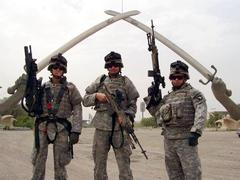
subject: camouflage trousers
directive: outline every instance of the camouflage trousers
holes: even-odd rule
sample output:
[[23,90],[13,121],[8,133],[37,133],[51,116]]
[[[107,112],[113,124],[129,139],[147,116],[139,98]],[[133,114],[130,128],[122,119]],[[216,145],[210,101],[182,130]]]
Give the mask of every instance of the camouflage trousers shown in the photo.
[[[94,180],[108,180],[107,171],[107,163],[108,153],[110,149],[111,145],[110,144],[109,139],[111,135],[111,131],[105,131],[96,129],[95,132],[93,142],[93,148],[92,150],[95,167],[94,168]],[[124,143],[122,147],[118,148],[113,148],[119,171],[119,180],[133,180],[132,172],[130,168],[130,156],[132,153],[131,148],[128,141],[127,140],[127,136],[125,133],[124,138]],[[113,137],[113,142],[116,147],[120,145],[122,141],[122,138],[121,131],[115,131]]]
[[167,171],[169,178],[169,180],[200,180],[202,179],[201,166],[200,160],[198,154],[198,150],[197,146],[189,146],[188,141],[188,139],[176,139],[178,140],[172,139],[168,139],[164,138],[165,159],[165,162]]
[[[54,167],[54,179],[57,180],[66,180],[67,178],[67,172],[65,166],[70,163],[71,159],[71,155],[69,150],[68,135],[68,131],[64,129],[59,132],[58,133],[55,140],[53,144]],[[45,131],[40,130],[39,133],[39,138],[40,146],[38,154],[34,146],[32,157],[33,171],[33,175],[32,180],[44,180],[45,178],[45,174],[46,162],[48,154],[48,144],[47,135]]]

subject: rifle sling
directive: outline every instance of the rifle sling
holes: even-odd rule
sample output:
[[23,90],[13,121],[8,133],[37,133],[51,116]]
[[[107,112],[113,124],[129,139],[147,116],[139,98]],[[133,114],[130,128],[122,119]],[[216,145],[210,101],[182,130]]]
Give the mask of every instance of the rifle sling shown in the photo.
[[124,136],[122,126],[120,125],[121,134],[122,140],[120,145],[118,146],[114,145],[113,140],[114,131],[116,122],[117,114],[115,113],[113,113],[112,118],[112,129],[111,134],[109,138],[109,143],[114,147],[112,148],[118,149],[122,147],[124,143]]

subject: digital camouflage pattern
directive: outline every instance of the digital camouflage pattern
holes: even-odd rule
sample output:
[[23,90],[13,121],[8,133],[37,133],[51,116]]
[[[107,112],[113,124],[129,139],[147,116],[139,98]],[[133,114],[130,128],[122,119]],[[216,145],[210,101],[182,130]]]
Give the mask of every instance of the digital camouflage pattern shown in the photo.
[[166,167],[170,180],[181,180],[188,179],[192,180],[201,179],[201,166],[200,161],[198,155],[197,146],[189,146],[188,139],[193,131],[201,135],[207,116],[207,108],[206,101],[202,93],[197,90],[187,83],[186,83],[179,89],[175,90],[164,96],[162,100],[158,106],[152,107],[148,109],[150,113],[156,117],[158,124],[161,124],[162,128],[162,134],[164,137],[165,159],[166,163]]
[[[60,103],[58,113],[57,111],[56,117],[67,119],[71,122],[72,126],[72,132],[77,132],[81,133],[82,125],[82,105],[81,107],[82,97],[74,84],[68,81],[67,86],[67,87]],[[45,87],[49,86],[51,90],[51,92],[54,96],[54,102],[56,101],[58,93],[59,93],[61,86],[61,84],[52,84],[50,81],[46,83]],[[44,93],[43,100],[42,99],[43,109],[43,113],[40,117],[47,117],[48,115],[47,102],[46,97],[46,93]],[[58,123],[58,130],[60,130],[64,128],[61,124]],[[41,126],[45,127],[45,123],[42,123]]]
[[[99,103],[95,97],[97,92],[102,92],[102,83],[107,84],[111,91],[114,92],[118,89],[122,94],[121,108],[124,110],[127,115],[134,118],[137,108],[136,104],[139,94],[130,79],[120,74],[117,77],[111,78],[107,76],[103,82],[100,81],[103,76],[98,77],[91,85],[86,88],[86,93],[83,99],[83,104],[88,107],[93,106],[95,107],[96,113],[93,119],[93,124],[96,129],[93,142],[93,157],[95,165],[94,170],[94,180],[107,180],[108,178],[106,169],[107,163],[107,157],[111,146],[109,140],[111,134],[112,128],[112,117],[113,111],[109,103]],[[120,128],[118,123],[116,122],[112,139],[114,146],[119,146],[124,139],[123,147],[117,148],[113,148],[116,158],[119,170],[119,180],[133,180],[132,172],[130,168],[130,160],[131,150],[126,133],[124,131],[124,138],[122,138]]]
[[169,180],[201,180],[202,178],[201,165],[200,160],[198,154],[198,150],[197,146],[189,146],[188,141],[188,139],[170,139],[164,138],[165,161],[167,171],[169,178]]
[[[96,128],[94,135],[93,146],[92,150],[95,167],[94,168],[94,179],[97,180],[107,180],[108,178],[106,169],[107,165],[107,161],[108,153],[111,147],[109,141],[109,139],[111,135],[111,131],[105,131],[97,129]],[[133,177],[132,172],[130,168],[130,156],[132,153],[130,146],[127,139],[127,135],[124,131],[124,143],[122,147],[120,148],[113,148],[113,149],[116,159],[119,171],[119,180],[133,180]],[[122,138],[121,131],[116,131],[113,135],[113,139],[114,145],[120,146],[118,145],[121,144]]]
[[168,95],[164,96],[157,110],[156,114],[158,123],[162,123],[164,136],[169,139],[178,139],[187,138],[190,136],[190,132],[195,132],[201,135],[203,130],[207,115],[207,108],[206,101],[202,93],[195,89],[190,84],[186,83],[180,89],[170,92]]
[[[53,147],[54,165],[54,179],[57,180],[66,180],[67,178],[67,172],[65,166],[69,164],[71,160],[71,154],[69,150],[68,136],[68,132],[64,129],[62,129],[58,134],[55,139]],[[48,141],[46,132],[42,131],[39,132],[40,144],[40,148],[38,154],[37,152],[35,148],[34,148],[32,160],[33,168],[33,175],[32,180],[43,180],[45,179],[45,175],[46,163],[48,152],[48,146],[49,142]]]
[[[33,165],[33,175],[32,180],[44,180],[45,176],[46,160],[47,160],[49,139],[54,140],[53,144],[54,166],[55,176],[55,180],[63,180],[67,179],[67,172],[65,166],[70,163],[71,159],[71,155],[68,137],[70,133],[65,129],[63,125],[59,123],[53,124],[55,123],[50,123],[47,125],[46,121],[39,124],[39,140],[40,146],[38,154],[36,148],[33,149],[32,161]],[[57,113],[56,117],[67,119],[71,123],[72,127],[71,132],[81,133],[82,125],[82,108],[81,104],[82,98],[79,92],[74,84],[68,82]],[[52,84],[50,81],[45,84],[45,86],[50,86],[51,92],[54,96],[53,105],[56,100],[56,97],[61,88],[61,84]],[[46,118],[48,115],[46,96],[45,92],[42,100],[43,108],[43,113],[40,118]]]
[[[86,93],[83,100],[83,103],[85,107],[93,106],[96,111],[96,113],[93,119],[93,124],[95,128],[103,130],[110,131],[112,130],[112,115],[113,111],[109,103],[100,103],[96,101],[95,97],[97,92],[102,92],[103,85],[102,87],[100,80],[102,76],[100,76],[89,86],[86,89]],[[117,89],[122,92],[123,98],[124,99],[121,103],[121,106],[125,112],[127,114],[133,117],[134,119],[137,108],[136,103],[138,96],[139,98],[139,94],[132,82],[129,78],[125,76],[120,75],[117,77],[112,79],[107,76],[104,82],[111,90],[113,93]],[[119,130],[119,126],[116,122],[115,130]]]

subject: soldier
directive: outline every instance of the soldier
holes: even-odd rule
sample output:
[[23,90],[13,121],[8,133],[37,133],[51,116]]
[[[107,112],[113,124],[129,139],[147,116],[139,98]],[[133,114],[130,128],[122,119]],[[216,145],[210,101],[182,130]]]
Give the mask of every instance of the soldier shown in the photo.
[[127,77],[121,74],[121,69],[123,66],[121,55],[115,52],[111,52],[104,57],[105,63],[105,67],[108,71],[108,75],[102,75],[95,80],[91,85],[86,88],[86,93],[83,100],[83,105],[87,107],[91,106],[95,106],[96,113],[93,119],[93,124],[95,128],[95,132],[93,142],[93,150],[92,150],[95,167],[94,168],[94,180],[107,180],[108,178],[106,169],[107,167],[107,159],[110,148],[112,146],[114,151],[118,166],[119,172],[119,180],[133,180],[132,172],[130,168],[130,156],[132,152],[131,149],[129,140],[125,131],[123,131],[123,128],[119,122],[122,122],[122,117],[118,117],[113,111],[110,105],[106,96],[103,92],[103,83],[109,87],[111,91],[117,96],[119,96],[121,108],[123,109],[128,118],[133,121],[137,108],[136,104],[139,94],[131,80]]
[[35,145],[32,159],[33,167],[33,175],[32,180],[45,180],[45,171],[46,163],[48,152],[48,144],[53,143],[54,167],[54,176],[55,180],[67,180],[67,172],[65,166],[69,164],[72,158],[72,145],[77,143],[79,140],[79,135],[81,134],[82,124],[82,108],[81,104],[82,98],[78,90],[74,84],[67,81],[64,75],[67,71],[67,60],[60,54],[51,58],[48,68],[52,76],[49,81],[44,84],[43,87],[42,104],[43,112],[40,116],[36,118],[35,125]]
[[198,140],[202,133],[207,114],[207,108],[206,101],[202,93],[191,86],[187,81],[189,79],[188,66],[184,63],[180,61],[176,61],[171,64],[170,69],[170,74],[169,78],[172,85],[172,91],[168,94],[159,102],[154,101],[153,87],[148,88],[148,96],[145,100],[145,102],[149,102],[148,107],[149,112],[156,117],[157,121],[162,127],[162,134],[164,137],[165,163],[168,174],[170,180],[201,180],[201,166],[197,148]]

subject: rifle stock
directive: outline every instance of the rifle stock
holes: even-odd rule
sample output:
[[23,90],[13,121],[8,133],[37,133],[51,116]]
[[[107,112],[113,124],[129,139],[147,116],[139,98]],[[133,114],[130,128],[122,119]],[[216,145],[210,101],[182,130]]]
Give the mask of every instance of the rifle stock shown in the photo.
[[[132,126],[128,121],[125,113],[119,106],[116,101],[115,99],[114,101],[113,95],[109,89],[106,84],[103,83],[104,90],[104,94],[105,94],[113,110],[117,115],[118,117],[122,117],[122,119],[120,122],[119,118],[117,118],[119,125],[123,127],[124,129],[128,134],[132,142],[133,139],[135,143],[138,144],[141,150],[141,154],[142,152],[147,160],[148,159],[148,155],[147,157],[146,152],[142,147],[137,137],[134,132],[134,130]],[[134,144],[132,144],[133,146],[131,147],[135,147]]]

